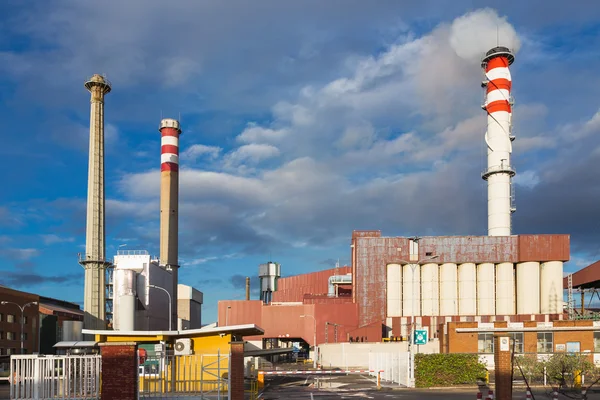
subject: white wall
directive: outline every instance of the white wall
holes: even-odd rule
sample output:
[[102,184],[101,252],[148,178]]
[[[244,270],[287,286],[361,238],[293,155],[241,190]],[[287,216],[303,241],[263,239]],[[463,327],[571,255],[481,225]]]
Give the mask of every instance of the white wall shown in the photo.
[[[369,353],[408,352],[408,342],[391,342],[385,343],[381,343],[339,343],[323,344],[318,346],[320,351],[320,358],[319,362],[325,367],[352,368],[368,368],[369,364]],[[418,346],[418,353],[439,353],[439,341],[434,340],[425,345]]]

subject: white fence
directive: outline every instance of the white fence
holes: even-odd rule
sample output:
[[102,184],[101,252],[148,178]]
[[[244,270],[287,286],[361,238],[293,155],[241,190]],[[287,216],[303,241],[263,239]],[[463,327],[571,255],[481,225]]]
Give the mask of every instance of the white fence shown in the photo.
[[100,387],[101,359],[100,355],[68,356],[13,355],[10,360],[10,399],[25,399],[29,400],[46,399],[99,399]]
[[[405,387],[409,387],[409,359],[410,355],[406,352],[395,352],[391,353],[369,353],[369,370],[374,371],[381,371],[381,379],[385,381],[396,383]],[[377,372],[369,374],[376,376]]]

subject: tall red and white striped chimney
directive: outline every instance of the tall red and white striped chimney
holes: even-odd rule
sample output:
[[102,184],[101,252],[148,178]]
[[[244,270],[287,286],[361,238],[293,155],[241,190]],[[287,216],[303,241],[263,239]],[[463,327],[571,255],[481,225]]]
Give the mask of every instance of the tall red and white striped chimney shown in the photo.
[[173,285],[170,291],[172,296],[171,319],[172,323],[171,330],[177,330],[177,306],[178,268],[178,209],[179,175],[179,137],[181,133],[179,121],[172,119],[162,119],[159,128],[161,135],[161,178],[160,201],[160,264],[172,272]]
[[488,168],[482,173],[482,178],[488,182],[488,236],[511,236],[511,215],[514,211],[511,180],[515,173],[515,169],[511,166],[512,140],[512,105],[511,88],[512,84],[509,66],[514,62],[514,56],[508,48],[499,46],[488,51],[482,61],[482,67],[485,72],[485,79],[482,84],[486,91],[485,103],[482,107],[487,113],[487,130],[485,137],[488,150]]

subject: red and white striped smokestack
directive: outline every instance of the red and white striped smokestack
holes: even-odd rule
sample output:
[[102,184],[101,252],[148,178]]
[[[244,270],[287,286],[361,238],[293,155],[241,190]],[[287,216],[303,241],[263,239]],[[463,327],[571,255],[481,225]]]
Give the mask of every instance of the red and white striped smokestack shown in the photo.
[[171,290],[172,312],[171,319],[172,323],[171,330],[177,330],[177,298],[178,276],[178,203],[179,181],[179,136],[181,132],[179,121],[172,119],[163,119],[160,124],[161,140],[161,178],[160,201],[160,264],[172,271],[173,285]]
[[488,51],[482,61],[482,66],[485,72],[485,79],[482,86],[486,88],[486,97],[483,109],[488,113],[487,130],[485,137],[488,150],[488,167],[481,177],[488,182],[488,236],[511,236],[511,215],[515,210],[513,202],[511,178],[515,175],[515,171],[511,164],[512,142],[514,138],[511,131],[512,107],[511,87],[512,83],[509,67],[514,62],[514,56],[508,48],[499,46]]

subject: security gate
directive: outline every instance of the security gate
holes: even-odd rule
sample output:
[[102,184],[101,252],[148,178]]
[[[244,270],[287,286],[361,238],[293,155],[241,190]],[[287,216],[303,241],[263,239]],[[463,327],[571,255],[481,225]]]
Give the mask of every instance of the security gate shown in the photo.
[[45,356],[33,355],[12,355],[10,361],[10,399],[25,399],[29,400],[46,399],[100,399],[100,392],[101,355],[59,356],[49,355]]

